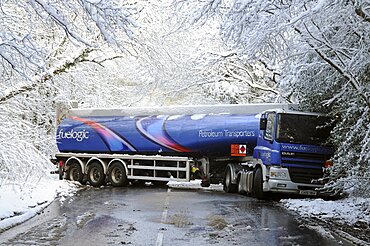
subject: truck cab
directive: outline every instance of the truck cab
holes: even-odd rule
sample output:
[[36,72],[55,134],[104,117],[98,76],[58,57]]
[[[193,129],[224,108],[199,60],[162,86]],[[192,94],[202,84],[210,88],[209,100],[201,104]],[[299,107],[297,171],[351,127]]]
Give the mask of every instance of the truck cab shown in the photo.
[[319,188],[323,186],[317,182],[324,174],[324,169],[331,165],[330,159],[333,153],[333,148],[329,145],[328,140],[332,126],[330,118],[320,114],[296,112],[292,111],[277,110],[264,112],[261,116],[260,125],[260,130],[257,142],[257,146],[254,150],[254,157],[256,165],[260,164],[264,180],[263,185],[263,190],[275,192],[298,193],[304,195],[317,195],[315,188]]
[[278,193],[293,194],[311,196],[324,196],[333,194],[326,194],[317,189],[323,187],[323,178],[325,170],[332,165],[331,158],[334,151],[328,140],[333,124],[333,120],[325,115],[314,113],[307,113],[295,111],[289,111],[281,109],[266,111],[260,115],[260,127],[256,146],[253,152],[253,163],[246,166],[239,172],[238,181],[238,190],[242,192],[252,193],[258,198],[264,198],[270,193]]

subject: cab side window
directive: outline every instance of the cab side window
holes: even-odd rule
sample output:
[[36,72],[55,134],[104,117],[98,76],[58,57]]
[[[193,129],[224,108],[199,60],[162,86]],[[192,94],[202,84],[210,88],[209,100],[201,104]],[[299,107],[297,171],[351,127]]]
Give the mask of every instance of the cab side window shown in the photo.
[[269,113],[267,116],[267,122],[266,129],[264,134],[264,138],[267,140],[273,140],[274,133],[274,129],[275,115],[274,113]]

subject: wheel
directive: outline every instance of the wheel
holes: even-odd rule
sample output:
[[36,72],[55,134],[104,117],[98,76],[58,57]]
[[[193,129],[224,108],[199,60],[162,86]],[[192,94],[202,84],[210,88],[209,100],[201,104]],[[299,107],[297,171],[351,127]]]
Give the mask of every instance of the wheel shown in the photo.
[[73,162],[69,167],[66,174],[66,179],[68,180],[81,182],[79,183],[83,184],[83,175],[81,167],[78,162]]
[[108,179],[112,186],[117,187],[119,187],[124,186],[128,184],[127,179],[126,171],[125,168],[122,163],[118,162],[113,162],[110,166],[108,170]]
[[89,166],[87,174],[89,183],[93,186],[96,187],[102,186],[104,184],[106,176],[104,173],[104,172],[103,168],[99,162],[94,162],[89,165]]
[[231,178],[232,178],[231,172],[231,168],[229,167],[227,167],[225,175],[224,184],[223,188],[225,192],[230,193],[235,193],[237,190],[237,186],[236,184],[232,184]]
[[255,172],[253,182],[253,196],[258,199],[261,200],[266,199],[266,195],[263,191],[263,185],[262,174],[262,170],[261,168],[257,168],[257,169]]

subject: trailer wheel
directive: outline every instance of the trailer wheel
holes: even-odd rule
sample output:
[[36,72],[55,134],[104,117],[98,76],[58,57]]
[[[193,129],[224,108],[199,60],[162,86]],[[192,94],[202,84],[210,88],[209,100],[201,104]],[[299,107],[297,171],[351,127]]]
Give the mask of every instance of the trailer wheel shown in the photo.
[[99,162],[94,162],[89,165],[89,166],[87,174],[89,183],[93,186],[96,187],[102,186],[104,184],[106,176],[104,173],[104,172],[103,168]]
[[119,187],[124,186],[128,184],[127,179],[126,171],[124,166],[120,163],[119,162],[115,162],[111,164],[108,170],[108,179],[112,186],[117,187]]
[[83,175],[81,167],[77,162],[73,162],[69,167],[66,174],[66,179],[68,180],[81,182],[79,183],[83,184]]
[[230,193],[235,193],[237,190],[237,185],[232,183],[231,178],[232,180],[232,176],[231,172],[232,172],[230,167],[227,167],[225,174],[224,183],[224,184],[223,188],[225,192]]
[[263,193],[263,189],[262,170],[261,168],[257,168],[257,169],[255,172],[253,182],[253,189],[252,193],[254,197],[260,200],[266,199],[266,195],[264,191]]

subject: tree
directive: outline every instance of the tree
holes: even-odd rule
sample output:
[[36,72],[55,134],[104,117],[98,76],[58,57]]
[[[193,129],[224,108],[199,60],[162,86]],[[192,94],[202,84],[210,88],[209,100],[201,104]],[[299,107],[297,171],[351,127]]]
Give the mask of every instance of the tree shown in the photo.
[[212,83],[207,84],[206,89],[211,96],[222,102],[234,104],[241,103],[257,103],[283,101],[286,99],[280,98],[281,94],[279,90],[277,80],[278,74],[268,70],[265,64],[259,62],[251,64],[244,61],[234,53],[227,53],[225,54],[215,54],[213,63],[207,65],[203,75],[206,81],[212,81]]
[[[152,3],[146,3],[140,14],[140,20],[141,26],[135,47],[136,53],[135,59],[129,59],[129,62],[121,61],[125,64],[130,64],[124,71],[126,78],[130,80],[135,86],[137,90],[129,104],[133,106],[152,105],[197,104],[215,102],[215,99],[210,97],[206,94],[203,86],[214,82],[211,77],[204,76],[205,70],[209,64],[209,59],[211,51],[220,50],[220,44],[218,34],[213,26],[218,24],[213,22],[196,29],[183,29],[179,23],[181,19],[180,13],[173,9],[173,5],[163,3],[163,1],[152,1]],[[132,69],[133,64],[138,68]]]
[[[83,70],[85,64],[93,64],[94,68],[103,66],[105,62],[117,57],[116,52],[111,51],[130,51],[130,44],[135,40],[134,33],[137,25],[135,20],[138,10],[134,4],[122,4],[112,0],[105,1],[79,0],[63,2],[57,1],[29,0],[31,1],[1,1],[0,6],[0,15],[2,22],[0,36],[0,73],[2,77],[0,84],[0,185],[8,183],[25,187],[35,185],[51,167],[48,160],[51,153],[55,152],[54,141],[54,108],[57,100],[81,97],[82,93],[92,89],[108,88],[102,84],[88,83],[84,80],[76,81],[65,77],[67,73],[73,71],[77,74]],[[106,47],[104,55],[100,50],[105,44],[111,45],[108,53]],[[83,96],[88,103],[94,95]],[[79,90],[72,91],[65,88],[83,88]],[[120,89],[114,90],[118,93]]]
[[226,19],[232,12],[232,3],[227,1],[215,0],[201,2],[197,1],[174,1],[176,10],[183,19],[179,22],[182,29],[198,29],[210,23],[219,30],[218,39],[218,46],[204,55],[202,79],[208,82],[203,87],[207,94],[219,101],[230,103],[275,102],[290,102],[289,96],[283,95],[278,86],[278,78],[280,75],[280,70],[263,59],[259,58],[253,59],[247,54],[247,50],[243,47],[244,41],[236,42],[234,46],[227,38],[225,34],[227,28],[228,28],[236,23]]
[[[155,4],[141,3],[114,6],[115,1],[87,1],[57,2],[30,1],[23,3],[7,1],[2,5],[3,17],[10,21],[1,28],[8,29],[9,45],[0,47],[0,54],[9,54],[12,59],[5,60],[6,55],[1,56],[3,66],[1,71],[6,78],[1,84],[0,107],[2,111],[0,124],[5,127],[0,127],[0,171],[0,182],[18,183],[24,187],[30,183],[30,179],[22,180],[26,173],[33,181],[42,177],[50,168],[49,158],[55,151],[55,117],[54,110],[57,101],[77,100],[82,107],[101,107],[140,106],[150,104],[198,103],[206,100],[199,90],[193,90],[194,87],[200,87],[203,82],[198,77],[202,70],[197,59],[201,47],[206,47],[207,38],[203,43],[197,42],[207,34],[196,37],[184,32],[173,32],[174,22],[168,22],[171,8],[163,9]],[[132,18],[137,19],[141,22],[140,29],[136,28],[136,23]],[[28,39],[18,38],[20,47],[11,42],[19,37]],[[122,18],[127,18],[127,25],[123,24]],[[188,43],[197,43],[194,47]]]
[[[370,133],[369,128],[370,87],[369,78],[370,54],[369,46],[370,42],[370,13],[369,2],[360,0],[338,1],[321,0],[317,1],[262,1],[250,0],[244,1],[236,0],[229,3],[218,1],[207,1],[196,5],[193,21],[199,21],[221,12],[223,16],[223,24],[221,28],[221,33],[226,44],[234,50],[239,56],[244,55],[251,61],[258,61],[262,62],[279,74],[279,85],[292,100],[299,100],[303,109],[325,112],[342,119],[332,133],[337,150],[334,160],[336,165],[332,173],[332,178],[338,181],[330,188],[336,188],[347,182],[338,182],[339,179],[344,180],[365,179],[369,174]],[[358,193],[369,194],[368,182],[358,182],[356,187]]]

